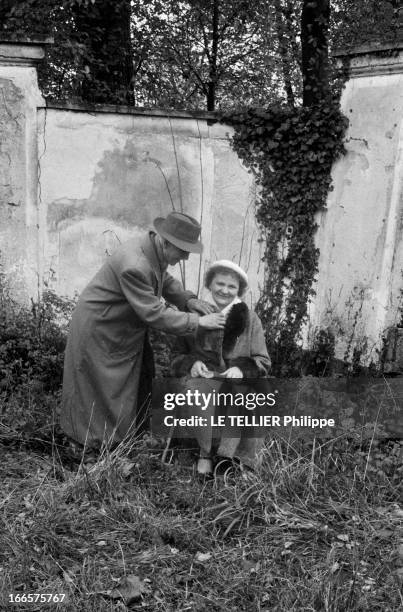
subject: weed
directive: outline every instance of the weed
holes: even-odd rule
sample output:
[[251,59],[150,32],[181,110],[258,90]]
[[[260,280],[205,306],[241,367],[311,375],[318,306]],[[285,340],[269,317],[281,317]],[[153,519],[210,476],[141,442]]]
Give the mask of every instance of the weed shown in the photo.
[[[359,450],[346,439],[319,444],[297,443],[291,446],[279,438],[268,440],[262,452],[262,466],[252,477],[202,484],[194,478],[193,468],[177,458],[169,467],[160,463],[162,444],[147,435],[140,440],[127,440],[112,451],[107,448],[90,461],[78,454],[76,463],[68,468],[58,460],[58,454],[41,455],[12,448],[4,449],[0,471],[3,484],[0,538],[1,591],[4,603],[12,592],[67,592],[68,602],[61,610],[192,610],[201,611],[244,610],[399,610],[402,602],[398,587],[399,547],[402,520],[397,477],[402,468],[397,460],[388,473],[365,470],[368,456],[380,449]],[[110,596],[115,586],[125,576],[137,576],[145,590],[128,608]]]

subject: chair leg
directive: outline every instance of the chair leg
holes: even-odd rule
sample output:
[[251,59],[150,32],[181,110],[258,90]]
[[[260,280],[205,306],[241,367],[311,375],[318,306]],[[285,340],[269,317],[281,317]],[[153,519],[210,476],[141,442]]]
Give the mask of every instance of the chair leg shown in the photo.
[[168,437],[167,438],[166,445],[161,458],[161,461],[163,464],[166,463],[166,459],[173,436],[175,427],[173,426],[172,426],[169,431]]

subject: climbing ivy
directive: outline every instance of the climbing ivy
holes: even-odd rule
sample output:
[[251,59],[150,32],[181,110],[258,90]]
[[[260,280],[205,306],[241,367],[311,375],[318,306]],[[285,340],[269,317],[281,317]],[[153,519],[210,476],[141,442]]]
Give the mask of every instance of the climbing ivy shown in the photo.
[[256,308],[265,328],[266,338],[273,362],[275,375],[292,374],[298,342],[303,324],[306,320],[309,301],[314,294],[313,285],[318,268],[319,250],[315,247],[314,237],[317,227],[315,215],[325,208],[327,195],[331,188],[331,168],[334,161],[344,152],[343,139],[347,121],[341,113],[337,103],[327,100],[322,106],[293,108],[279,106],[266,109],[253,109],[224,115],[223,120],[234,127],[233,147],[245,164],[254,175],[258,188],[256,207],[256,216],[264,245],[263,259],[265,266],[263,291]]

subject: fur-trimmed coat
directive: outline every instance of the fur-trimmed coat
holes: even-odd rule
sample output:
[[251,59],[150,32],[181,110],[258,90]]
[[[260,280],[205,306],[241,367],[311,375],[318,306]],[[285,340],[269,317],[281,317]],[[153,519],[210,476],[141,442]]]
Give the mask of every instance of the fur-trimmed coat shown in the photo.
[[236,366],[240,368],[245,378],[254,378],[267,376],[271,363],[267,350],[261,321],[255,312],[250,310],[245,303],[241,302],[232,307],[229,313],[223,330],[206,330],[199,328],[195,334],[178,338],[175,344],[172,366],[172,375],[178,377],[186,376],[190,371],[194,363],[199,360],[203,362],[209,370],[220,373],[231,367]]

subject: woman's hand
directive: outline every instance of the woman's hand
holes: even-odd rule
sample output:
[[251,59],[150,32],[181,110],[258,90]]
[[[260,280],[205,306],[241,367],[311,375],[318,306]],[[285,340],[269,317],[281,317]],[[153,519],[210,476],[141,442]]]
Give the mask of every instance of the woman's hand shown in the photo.
[[202,361],[198,360],[193,365],[190,371],[190,373],[191,377],[195,378],[197,377],[210,378],[214,375],[213,374]]
[[199,326],[205,329],[211,330],[216,329],[220,329],[224,328],[226,316],[219,312],[217,313],[213,313],[200,317],[198,322]]
[[231,367],[221,374],[221,376],[223,376],[227,378],[243,378],[243,374],[240,368],[236,366],[232,366],[234,367]]

